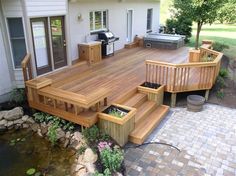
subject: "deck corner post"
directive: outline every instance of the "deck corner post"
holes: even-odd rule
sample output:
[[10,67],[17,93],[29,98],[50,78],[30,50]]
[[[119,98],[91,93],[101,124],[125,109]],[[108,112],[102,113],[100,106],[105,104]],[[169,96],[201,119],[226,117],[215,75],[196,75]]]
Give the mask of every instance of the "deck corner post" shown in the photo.
[[205,99],[207,102],[209,98],[209,94],[210,90],[208,90],[210,89],[206,90],[205,95]]
[[176,101],[177,93],[172,93],[171,96],[171,107],[175,107],[176,105]]

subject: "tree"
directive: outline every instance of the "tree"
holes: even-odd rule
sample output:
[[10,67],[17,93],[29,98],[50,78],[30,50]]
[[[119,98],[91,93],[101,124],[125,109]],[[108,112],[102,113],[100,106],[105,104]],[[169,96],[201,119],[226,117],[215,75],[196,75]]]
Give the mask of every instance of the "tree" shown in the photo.
[[[199,43],[199,38],[202,27],[205,24],[211,24],[220,19],[221,18],[225,17],[225,14],[223,14],[223,7],[224,8],[226,4],[230,1],[236,1],[234,0],[174,0],[173,6],[175,9],[175,15],[180,16],[178,15],[184,16],[187,18],[192,19],[192,21],[197,23],[197,31],[195,45],[195,49],[198,49]],[[222,10],[222,13],[220,13],[224,16],[219,16],[219,11]]]
[[218,15],[219,20],[221,23],[226,22],[232,23],[236,23],[236,0],[228,0],[228,2],[219,10]]
[[[185,42],[189,42],[190,37],[191,39],[192,33],[192,20],[188,18],[187,18],[184,16],[178,16],[176,17],[172,17],[171,19],[167,19],[166,22],[166,33],[173,34],[175,32],[177,34],[183,35],[187,38],[185,38]],[[173,27],[176,30],[174,31],[173,32]]]

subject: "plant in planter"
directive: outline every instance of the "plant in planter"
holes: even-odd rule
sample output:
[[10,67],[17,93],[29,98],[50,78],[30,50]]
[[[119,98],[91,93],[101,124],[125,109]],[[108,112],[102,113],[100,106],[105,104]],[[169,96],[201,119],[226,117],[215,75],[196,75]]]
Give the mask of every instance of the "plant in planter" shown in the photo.
[[114,139],[116,140],[118,144],[122,146],[126,144],[128,141],[128,136],[129,134],[134,128],[136,109],[134,108],[129,107],[116,104],[113,104],[106,109],[103,112],[99,113],[99,126],[101,130],[108,134]]
[[148,100],[154,101],[159,105],[163,104],[164,90],[164,86],[156,83],[146,82],[145,82],[139,86],[138,87],[138,91],[140,92],[148,95]]

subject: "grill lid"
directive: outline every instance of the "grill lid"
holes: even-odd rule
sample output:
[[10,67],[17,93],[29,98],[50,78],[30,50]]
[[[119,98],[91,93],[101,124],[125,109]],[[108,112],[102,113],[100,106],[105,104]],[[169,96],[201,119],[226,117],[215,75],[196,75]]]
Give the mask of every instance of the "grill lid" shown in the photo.
[[102,32],[98,33],[98,39],[105,40],[109,40],[114,38],[114,36],[112,32],[108,31],[106,32]]

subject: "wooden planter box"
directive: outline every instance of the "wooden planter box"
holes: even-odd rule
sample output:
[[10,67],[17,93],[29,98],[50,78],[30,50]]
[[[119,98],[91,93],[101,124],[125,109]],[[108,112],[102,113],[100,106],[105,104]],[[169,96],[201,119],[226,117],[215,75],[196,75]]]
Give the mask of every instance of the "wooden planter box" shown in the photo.
[[[143,85],[138,86],[138,91],[142,93],[144,93],[148,95],[148,100],[154,101],[158,104],[156,105],[161,105],[163,104],[164,92],[164,86],[163,86],[156,84],[148,83],[146,82],[142,84]],[[146,87],[150,85],[147,84],[152,84],[151,87]]]
[[[133,131],[135,126],[135,119],[136,109],[134,108],[129,107],[117,104],[113,104],[110,106],[102,112],[98,114],[99,118],[99,128],[106,133],[110,135],[113,139],[117,141],[117,143],[121,146],[125,145],[128,141],[128,137],[131,131]],[[112,106],[122,110],[124,110],[128,113],[123,117],[121,118],[110,115],[107,112],[108,108],[110,108]]]

